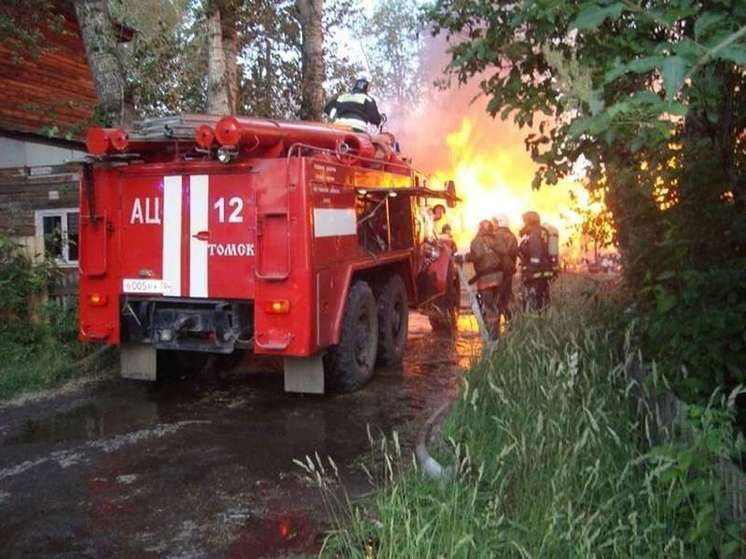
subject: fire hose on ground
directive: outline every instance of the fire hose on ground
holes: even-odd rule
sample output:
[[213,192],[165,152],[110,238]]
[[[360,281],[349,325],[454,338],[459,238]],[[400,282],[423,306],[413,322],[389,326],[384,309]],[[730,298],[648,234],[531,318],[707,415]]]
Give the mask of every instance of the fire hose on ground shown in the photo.
[[[443,466],[430,454],[427,448],[427,444],[435,431],[440,429],[445,418],[458,397],[458,392],[454,397],[441,404],[428,418],[418,433],[415,446],[415,455],[418,465],[429,478],[439,480],[451,480],[455,477],[456,469],[452,466]],[[482,357],[489,354],[493,351],[495,342],[491,338],[485,323],[481,308],[474,289],[469,283],[462,266],[456,266],[462,283],[466,288],[472,311],[477,322],[480,334],[483,340]]]

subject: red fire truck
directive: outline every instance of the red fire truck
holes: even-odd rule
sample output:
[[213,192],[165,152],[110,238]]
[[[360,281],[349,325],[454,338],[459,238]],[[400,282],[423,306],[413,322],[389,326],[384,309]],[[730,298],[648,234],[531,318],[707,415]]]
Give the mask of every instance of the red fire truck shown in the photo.
[[326,390],[349,391],[361,388],[371,377],[377,364],[391,365],[402,359],[407,337],[409,307],[426,311],[435,327],[453,326],[459,304],[459,288],[450,250],[427,233],[428,204],[443,203],[452,208],[458,201],[452,183],[444,190],[429,189],[426,178],[390,150],[373,143],[370,136],[341,130],[326,124],[198,115],[186,115],[140,122],[131,130],[93,128],[87,134],[89,161],[82,172],[80,227],[80,340],[120,345],[122,377],[154,381],[164,362],[177,356],[184,365],[200,362],[200,356],[246,351],[283,357],[286,391],[322,393]]

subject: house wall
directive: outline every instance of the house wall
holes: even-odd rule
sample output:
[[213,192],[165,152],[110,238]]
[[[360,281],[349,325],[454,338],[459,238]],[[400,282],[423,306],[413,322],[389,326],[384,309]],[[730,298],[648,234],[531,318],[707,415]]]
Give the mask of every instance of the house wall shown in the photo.
[[[38,261],[44,257],[45,249],[44,236],[37,224],[41,222],[41,216],[37,216],[37,211],[49,211],[66,208],[79,208],[79,165],[73,164],[7,168],[0,169],[0,232],[8,235],[23,247],[28,255]],[[50,277],[50,282],[42,300],[52,299],[66,305],[71,303],[76,298],[78,279],[78,271],[77,262],[67,262],[59,260],[57,264],[57,272]]]
[[[61,17],[61,27],[52,29],[43,26],[44,17],[39,18],[35,32],[41,33],[43,44],[49,46],[39,53],[26,53],[11,41],[0,41],[0,90],[2,94],[0,105],[0,129],[35,134],[54,134],[60,137],[81,137],[86,126],[90,124],[96,104],[96,95],[76,17],[69,4],[63,0],[53,0],[55,13]],[[33,10],[33,1],[26,9]]]
[[63,165],[72,161],[80,161],[86,155],[82,149],[74,149],[70,147],[53,145],[0,136],[0,169],[7,168],[53,166]]
[[0,231],[15,237],[35,236],[35,210],[78,207],[79,170],[77,165],[63,165],[59,166],[27,167],[0,169]]

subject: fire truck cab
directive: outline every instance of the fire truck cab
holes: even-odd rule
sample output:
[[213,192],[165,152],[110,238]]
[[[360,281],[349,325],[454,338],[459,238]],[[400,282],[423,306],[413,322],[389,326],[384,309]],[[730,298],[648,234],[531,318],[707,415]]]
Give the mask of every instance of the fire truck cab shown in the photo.
[[184,115],[140,122],[131,130],[93,128],[86,135],[90,157],[81,178],[80,265],[80,340],[120,345],[122,377],[153,381],[166,360],[178,357],[183,367],[200,361],[200,356],[245,351],[283,357],[286,391],[315,393],[358,390],[372,377],[376,364],[391,365],[401,361],[407,340],[408,308],[426,311],[435,326],[453,327],[459,303],[459,288],[449,248],[427,230],[428,205],[440,202],[453,207],[458,199],[452,185],[444,190],[430,190],[426,178],[403,160],[373,144],[369,135],[344,131],[326,124],[198,115]]

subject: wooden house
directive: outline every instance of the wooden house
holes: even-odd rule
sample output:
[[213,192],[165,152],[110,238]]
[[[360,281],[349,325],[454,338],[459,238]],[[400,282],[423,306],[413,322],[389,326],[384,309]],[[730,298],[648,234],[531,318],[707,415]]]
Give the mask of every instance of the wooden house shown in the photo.
[[[84,134],[94,117],[96,94],[77,20],[70,4],[61,0],[53,0],[54,26],[42,18],[35,18],[42,48],[27,49],[18,41],[0,39],[0,232],[10,235],[25,246],[31,255],[49,254],[55,257],[60,268],[70,270],[72,276],[77,269],[78,205],[79,162],[84,156]],[[125,41],[131,38],[131,31],[123,28],[120,35]]]

